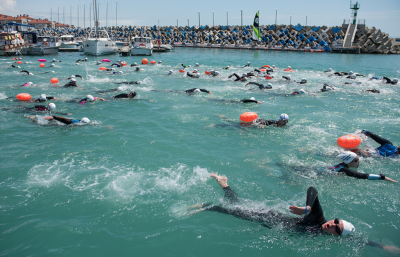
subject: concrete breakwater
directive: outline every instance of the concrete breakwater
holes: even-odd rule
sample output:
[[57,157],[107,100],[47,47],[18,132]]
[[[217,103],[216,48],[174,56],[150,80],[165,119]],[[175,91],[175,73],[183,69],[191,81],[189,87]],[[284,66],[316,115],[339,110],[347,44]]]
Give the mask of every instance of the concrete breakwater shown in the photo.
[[[211,27],[207,26],[179,27],[174,26],[164,27],[151,26],[143,27],[128,26],[114,27],[108,27],[107,30],[110,36],[116,40],[128,41],[132,37],[141,35],[151,37],[157,42],[179,46],[183,45],[194,46],[225,47],[236,48],[269,49],[306,50],[311,49],[317,51],[330,51],[331,47],[342,43],[345,36],[346,30],[346,26],[328,27],[302,26],[299,24],[294,26],[280,25],[260,26],[261,34],[261,42],[255,45],[251,40],[252,30],[252,26],[219,26]],[[360,53],[391,54],[400,54],[400,43],[394,39],[389,37],[389,35],[374,27],[369,28],[364,26],[358,27],[354,40],[354,45],[360,48]],[[45,31],[40,32],[59,35],[72,34],[79,38],[83,38],[87,37],[89,33],[89,29],[77,29],[72,31],[61,30]]]

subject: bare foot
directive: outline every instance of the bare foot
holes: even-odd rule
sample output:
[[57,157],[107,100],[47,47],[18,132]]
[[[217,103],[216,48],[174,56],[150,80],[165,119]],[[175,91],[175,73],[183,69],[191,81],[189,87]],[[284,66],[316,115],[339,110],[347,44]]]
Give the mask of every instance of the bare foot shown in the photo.
[[216,180],[222,188],[224,188],[228,187],[227,180],[228,182],[228,178],[223,176],[220,176],[216,174],[212,173],[210,173],[210,176],[215,178]]

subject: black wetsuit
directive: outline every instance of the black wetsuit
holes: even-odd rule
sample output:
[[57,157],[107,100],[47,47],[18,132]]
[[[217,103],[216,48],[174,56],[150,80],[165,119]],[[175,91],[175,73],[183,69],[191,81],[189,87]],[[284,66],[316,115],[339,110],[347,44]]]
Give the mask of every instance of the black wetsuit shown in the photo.
[[286,76],[282,76],[282,78],[287,79],[285,80],[291,81],[291,78]]
[[274,125],[278,126],[278,121],[273,120],[269,120],[258,118],[254,121],[255,124],[267,126]]
[[397,82],[393,82],[392,80],[387,77],[383,77],[382,80],[384,80],[386,84],[393,84],[391,85],[397,84]]
[[[192,89],[186,90],[183,92],[188,93],[194,93],[195,90],[199,88],[194,88]],[[199,89],[201,92],[210,93],[210,91],[203,89]]]
[[110,66],[122,67],[123,65],[120,63],[114,63]]
[[199,78],[200,76],[200,75],[196,73],[197,74],[192,74],[188,72],[187,73],[186,75],[189,77],[195,78]]
[[248,84],[256,85],[258,86],[260,90],[267,89],[272,89],[272,87],[267,85],[268,86],[264,86],[263,84],[255,82],[249,82]]
[[77,82],[70,82],[66,84],[65,83],[64,87],[77,87],[79,86],[75,83]]
[[138,94],[135,92],[131,94],[131,97],[130,95],[125,93],[117,95],[113,97],[114,99],[125,98],[133,98]]
[[380,93],[380,90],[374,89],[370,90],[366,90],[369,92],[374,93]]
[[53,117],[52,115],[53,119],[61,122],[68,125],[70,124],[77,123],[81,122],[79,120],[71,119],[59,116],[54,116],[53,114]]
[[32,74],[28,71],[26,70],[22,70],[19,72],[25,72],[29,75],[30,75]]
[[124,82],[114,82],[114,84],[140,84],[140,82],[136,81],[128,81]]
[[233,81],[244,81],[246,78],[246,76],[243,76],[241,77],[235,73],[231,75],[227,78],[232,78],[230,77],[234,76],[237,78]]
[[117,88],[113,89],[103,90],[96,91],[96,93],[103,93],[110,92],[114,92],[120,90]]
[[39,98],[33,101],[36,102],[46,102],[48,100],[54,99],[54,97],[52,96],[46,96],[46,100],[43,100]]
[[48,107],[44,105],[36,105],[32,107],[27,107],[25,108],[29,110],[40,111],[48,111]]
[[245,103],[258,103],[258,101],[249,99],[243,99],[241,100],[240,101],[240,102]]
[[[306,205],[311,207],[311,212],[305,215],[303,218],[299,217],[289,217],[271,210],[267,211],[259,210],[260,211],[249,210],[245,210],[238,208],[227,208],[215,205],[210,206],[205,210],[228,214],[229,214],[242,219],[266,223],[267,228],[278,224],[284,225],[285,229],[291,228],[302,227],[309,231],[313,231],[317,230],[321,231],[322,224],[327,222],[323,215],[323,211],[318,198],[318,192],[314,187],[310,187],[307,191]],[[235,204],[239,202],[237,194],[229,187],[223,188],[225,194],[224,198],[231,204]]]

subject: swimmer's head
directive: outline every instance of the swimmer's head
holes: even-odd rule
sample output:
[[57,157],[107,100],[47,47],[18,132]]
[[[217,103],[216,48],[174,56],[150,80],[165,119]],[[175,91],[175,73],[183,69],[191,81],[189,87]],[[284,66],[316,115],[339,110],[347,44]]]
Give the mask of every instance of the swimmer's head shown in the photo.
[[287,69],[291,69],[291,66],[288,66]]
[[275,65],[270,66],[274,69],[275,69]]
[[121,86],[117,88],[118,91],[122,91],[123,89],[123,87]]
[[142,84],[142,81],[137,81],[137,84]]
[[289,120],[289,116],[287,114],[283,113],[279,116],[279,120],[287,120],[288,121]]
[[352,234],[355,230],[354,226],[351,223],[344,220],[339,220],[337,217],[335,220],[331,220],[327,222],[325,222],[322,226],[322,230],[325,232],[335,235],[339,235],[346,236]]
[[55,64],[52,64],[48,67],[55,67]]
[[243,77],[247,75],[246,73],[243,73],[242,76]]
[[196,89],[192,92],[200,93],[201,91],[201,90],[197,88],[198,89]]
[[32,86],[33,84],[33,82],[27,82],[26,85],[28,86]]
[[250,62],[247,62],[247,65],[250,65]]
[[87,95],[87,97],[86,98],[88,102],[91,102],[95,100],[93,96],[91,95]]
[[75,78],[71,78],[70,81],[71,82],[76,82],[76,79]]
[[350,70],[349,75],[351,75],[355,72],[351,71]]
[[128,95],[130,98],[134,98],[137,94],[133,89]]
[[268,87],[272,88],[272,84],[270,83],[268,83],[267,86]]
[[97,64],[101,64],[101,61],[97,61],[96,65]]
[[161,60],[157,63],[160,64],[162,63]]
[[332,88],[328,86],[329,87],[326,87],[327,92],[328,91],[332,91],[333,89]]
[[214,72],[215,75],[219,75],[219,72],[217,71]]
[[135,65],[138,65],[136,64],[138,63],[134,62]]
[[305,94],[307,92],[303,89],[300,89],[298,92],[301,94]]
[[54,59],[53,57],[53,61],[56,61],[55,57]]
[[85,62],[86,61],[89,59],[85,58]]
[[[337,156],[340,160],[346,164],[350,164],[351,163],[356,162],[358,163],[359,161],[356,154],[350,151],[347,151],[342,153]],[[357,166],[358,168],[358,165]]]
[[210,70],[210,73],[214,73],[215,71],[214,70]]
[[45,94],[41,94],[39,100],[42,101],[46,101],[47,99]]
[[196,62],[195,66],[199,66],[198,62],[197,64]]
[[397,83],[398,81],[397,77],[396,79],[395,77],[392,81],[392,82]]
[[169,74],[172,74],[174,72],[171,70],[170,69]]
[[87,118],[85,117],[80,120],[81,123],[86,124],[90,122],[91,121]]
[[255,100],[255,97],[251,97],[250,100]]
[[70,78],[75,78],[75,75],[71,75]]
[[354,74],[350,76],[351,79],[355,79],[356,78],[356,74],[355,76]]
[[304,78],[302,78],[301,81],[301,83],[304,83],[308,81]]
[[53,103],[49,103],[48,105],[48,109],[51,110],[55,110],[56,109],[56,105]]

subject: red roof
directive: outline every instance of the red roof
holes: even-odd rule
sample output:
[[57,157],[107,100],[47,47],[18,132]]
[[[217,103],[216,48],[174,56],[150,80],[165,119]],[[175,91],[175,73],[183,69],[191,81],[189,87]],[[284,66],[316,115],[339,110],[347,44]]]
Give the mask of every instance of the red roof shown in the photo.
[[47,19],[41,20],[43,19],[35,19],[31,21],[30,20],[29,24],[51,24],[51,22]]
[[11,16],[3,15],[1,15],[0,18],[0,20],[5,21],[5,20],[10,21],[16,21],[17,19]]

